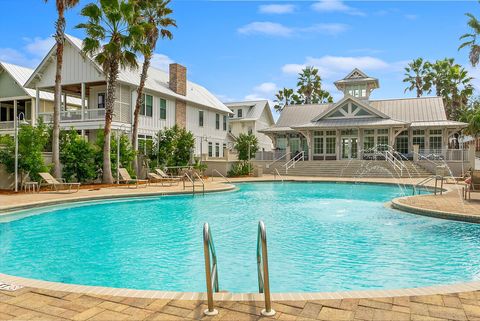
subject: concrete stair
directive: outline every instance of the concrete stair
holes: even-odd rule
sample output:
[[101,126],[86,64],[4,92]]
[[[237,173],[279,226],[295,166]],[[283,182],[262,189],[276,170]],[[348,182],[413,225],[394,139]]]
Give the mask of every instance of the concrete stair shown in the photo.
[[374,160],[370,161],[366,160],[339,160],[335,161],[300,161],[286,171],[284,164],[278,164],[276,167],[281,175],[296,176],[327,177],[347,177],[351,178],[358,177],[389,178],[393,177],[397,178],[401,177],[406,178],[410,177],[415,178],[427,177],[432,175],[432,173],[410,161],[405,161],[406,170],[400,171],[395,169],[389,162],[380,160]]

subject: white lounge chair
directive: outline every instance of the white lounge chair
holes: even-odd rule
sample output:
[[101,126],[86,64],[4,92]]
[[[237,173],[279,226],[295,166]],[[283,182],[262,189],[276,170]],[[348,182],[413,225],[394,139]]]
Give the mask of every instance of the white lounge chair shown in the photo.
[[170,180],[171,182],[175,182],[178,186],[179,182],[184,178],[181,176],[172,176],[167,174],[162,170],[158,168],[154,170],[156,171],[156,173],[162,178],[166,180]]
[[137,188],[140,184],[141,183],[145,183],[143,187],[147,187],[148,181],[149,180],[141,179],[133,179],[125,168],[119,168],[119,175],[120,177],[119,182],[124,182],[125,184],[134,183]]
[[56,179],[49,173],[45,172],[39,174],[42,179],[43,182],[44,180],[46,184],[43,184],[51,187],[52,191],[54,190],[57,192],[59,191],[59,187],[63,186],[68,187],[69,192],[72,192],[72,187],[76,185],[76,191],[73,192],[77,192],[79,191],[80,183],[71,183],[63,182],[65,181],[60,182]]

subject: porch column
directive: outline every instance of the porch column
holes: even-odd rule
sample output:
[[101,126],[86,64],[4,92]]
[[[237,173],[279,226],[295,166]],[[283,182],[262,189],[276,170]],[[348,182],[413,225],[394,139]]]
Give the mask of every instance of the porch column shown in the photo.
[[14,100],[14,125],[15,123],[14,128],[16,129],[17,120],[18,104],[17,100]]
[[308,160],[311,161],[313,160],[314,145],[313,138],[313,131],[307,131],[307,134],[309,138],[308,140],[309,146],[308,144],[309,149]]
[[35,113],[36,114],[32,115],[32,125],[37,122],[37,118],[39,117],[40,107],[40,91],[38,87],[36,87],[35,105]]
[[84,120],[85,118],[85,93],[85,83],[81,83],[81,120]]
[[336,130],[336,160],[340,160],[341,158],[341,141],[340,137],[341,131],[337,129]]
[[357,159],[363,159],[363,137],[364,137],[363,133],[363,129],[359,128],[357,128],[357,134],[358,132],[357,141]]

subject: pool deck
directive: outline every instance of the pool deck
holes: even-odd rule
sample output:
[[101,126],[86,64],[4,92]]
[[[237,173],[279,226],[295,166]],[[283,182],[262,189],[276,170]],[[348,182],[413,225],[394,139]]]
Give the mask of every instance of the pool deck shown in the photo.
[[[0,282],[26,286],[16,291],[0,291],[0,320],[200,320],[268,320],[260,314],[263,303],[259,294],[240,294],[218,293],[216,305],[220,314],[212,318],[202,315],[206,305],[204,294],[184,293],[155,294],[150,291],[121,290],[116,289],[80,287],[34,280],[26,280],[0,274]],[[271,319],[284,320],[436,320],[480,320],[480,287],[480,282],[469,284],[407,290],[350,292],[323,294],[273,294],[273,307],[278,313]],[[44,192],[32,194],[0,195],[0,214],[33,206],[57,204],[67,202],[122,197],[135,197],[184,193],[183,185],[169,187],[151,186],[144,188],[111,187],[98,190],[82,190],[73,194]],[[458,186],[446,183],[447,192],[440,196],[426,195],[400,198],[393,201],[405,210],[431,216],[476,221],[480,216],[480,195],[472,193],[472,201],[463,201]],[[221,179],[206,180],[205,190],[209,192],[230,190],[235,187]],[[365,178],[352,181],[366,183],[415,184],[419,179],[373,179]],[[353,179],[326,178],[284,177],[289,180],[330,181],[348,182]],[[232,183],[244,181],[272,181],[274,176],[265,176],[261,178],[247,178],[231,179]],[[191,187],[186,192],[191,193]]]

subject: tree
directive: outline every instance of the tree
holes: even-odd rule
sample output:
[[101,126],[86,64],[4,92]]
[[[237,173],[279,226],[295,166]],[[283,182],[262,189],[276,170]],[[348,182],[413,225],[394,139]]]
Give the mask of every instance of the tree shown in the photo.
[[[174,37],[168,27],[176,27],[176,21],[168,17],[173,11],[168,6],[171,0],[137,0],[137,4],[141,13],[141,20],[144,25],[145,34],[143,40],[139,45],[139,49],[144,58],[140,80],[137,90],[137,97],[134,112],[134,119],[132,133],[132,143],[134,150],[138,150],[138,130],[139,114],[143,101],[143,95],[145,83],[146,82],[151,61],[159,37],[171,39]],[[134,164],[135,170],[138,175],[138,164],[135,156]]]
[[470,100],[468,106],[462,110],[459,117],[459,121],[463,122],[468,123],[468,127],[464,129],[465,134],[470,135],[476,138],[480,136],[480,97],[476,97]]
[[[55,0],[58,18],[55,23],[56,32],[54,37],[56,42],[56,67],[55,76],[54,97],[53,120],[52,151],[52,159],[54,172],[53,173],[55,177],[60,178],[61,175],[59,143],[60,127],[60,118],[62,94],[62,90],[61,86],[62,80],[63,50],[64,52],[65,32],[66,22],[64,14],[66,10],[71,9],[79,3],[79,0]],[[48,0],[44,1],[48,3]]]
[[278,92],[275,96],[276,96],[274,108],[276,111],[281,112],[285,106],[291,105],[293,101],[293,97],[294,93],[293,89],[285,88],[284,88]]
[[185,166],[191,161],[191,152],[195,145],[195,139],[193,133],[180,126],[176,125],[170,128],[167,128],[159,132],[157,136],[157,140],[151,154],[151,160],[158,165],[167,166]]
[[111,168],[111,155],[110,151],[111,147],[111,126],[113,115],[117,82],[120,68],[138,68],[135,52],[136,46],[142,38],[144,33],[143,26],[138,23],[138,8],[132,1],[120,0],[99,0],[99,5],[92,3],[85,6],[81,11],[81,15],[87,18],[89,22],[80,24],[77,27],[85,30],[87,36],[83,42],[83,50],[85,54],[92,56],[97,63],[102,66],[103,71],[106,77],[107,85],[105,116],[103,156],[103,182],[109,184],[113,183],[113,178]]
[[416,91],[416,96],[419,97],[423,96],[424,93],[430,93],[431,84],[428,77],[430,69],[430,64],[426,61],[421,58],[417,58],[410,62],[405,69],[405,77],[402,81],[409,84],[409,86],[405,88],[405,92],[410,91]]
[[257,137],[252,134],[247,134],[242,133],[238,137],[235,143],[235,148],[238,152],[238,156],[239,160],[248,161],[252,158],[254,158],[259,148],[258,141]]
[[315,104],[334,101],[328,92],[322,90],[321,85],[321,78],[318,73],[318,69],[311,66],[306,66],[299,75],[297,86],[298,87],[297,92],[300,98],[301,104]]
[[75,178],[77,182],[83,183],[91,181],[97,178],[100,167],[95,161],[95,157],[98,152],[94,145],[91,144],[78,134],[76,130],[72,129],[67,131],[62,131],[60,135],[60,159],[63,166],[63,176],[68,181],[73,181]]
[[[18,168],[22,177],[29,175],[30,179],[36,181],[40,179],[38,173],[43,172],[48,172],[49,168],[45,165],[42,153],[43,153],[50,137],[47,128],[43,122],[39,122],[38,126],[24,125],[20,126],[18,134]],[[0,164],[4,165],[9,173],[13,173],[15,170],[15,144],[13,136],[5,136],[0,140],[3,146],[0,150]]]
[[[117,152],[119,146],[120,152],[120,159],[119,166],[127,169],[132,177],[137,177],[132,166],[134,157],[136,152],[132,147],[129,136],[125,134],[121,134],[119,141],[121,142],[118,145],[118,136],[110,135],[110,144],[111,148],[110,153],[110,157],[111,161],[110,166],[111,172],[116,173],[117,163]],[[103,151],[103,146],[105,146],[105,136],[103,131],[98,131],[97,139],[95,143],[96,149],[95,163],[99,169],[103,167],[103,162],[104,158]]]
[[461,44],[458,49],[459,50],[465,47],[469,47],[469,60],[472,66],[476,67],[479,61],[480,57],[480,46],[477,42],[477,38],[480,34],[480,22],[472,13],[467,13],[466,16],[469,17],[468,23],[467,23],[471,30],[471,32],[465,34],[460,37],[460,41],[464,39],[467,40]]

